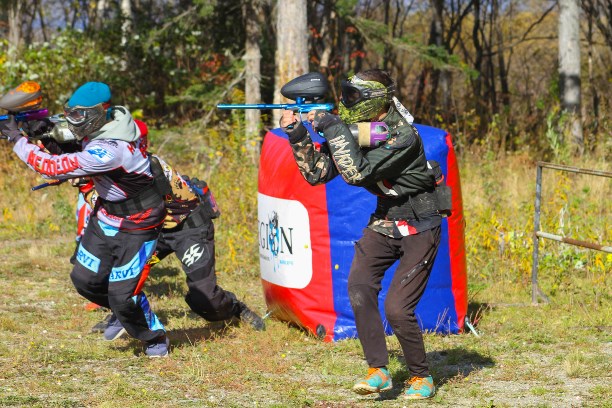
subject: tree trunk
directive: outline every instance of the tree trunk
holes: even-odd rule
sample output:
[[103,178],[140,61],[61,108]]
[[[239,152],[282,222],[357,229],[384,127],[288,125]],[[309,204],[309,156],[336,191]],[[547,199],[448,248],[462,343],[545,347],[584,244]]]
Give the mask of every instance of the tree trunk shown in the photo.
[[563,111],[567,112],[569,116],[569,130],[571,134],[571,141],[572,149],[581,155],[584,149],[584,145],[580,111],[581,97],[580,52],[580,8],[577,0],[559,0],[560,9],[559,18],[559,72],[560,94],[561,103]]
[[[256,104],[261,103],[261,57],[260,42],[262,35],[261,25],[263,9],[258,0],[246,0],[243,6],[243,17],[245,22],[246,32],[245,54],[243,58],[245,61],[245,103],[250,104]],[[261,120],[261,111],[248,109],[245,112],[245,146],[247,150],[251,155],[253,159],[257,158],[259,154],[259,135]]]
[[121,0],[121,15],[122,21],[121,30],[122,34],[121,39],[121,45],[124,49],[122,62],[121,60],[121,71],[126,71],[128,68],[128,57],[127,47],[129,39],[131,38],[133,26],[133,16],[132,5],[131,0]]
[[323,72],[327,72],[333,50],[333,40],[334,36],[332,32],[333,27],[333,23],[336,17],[336,15],[329,0],[324,2],[320,34],[323,45],[323,47],[320,58],[320,70]]
[[21,42],[22,12],[23,0],[14,0],[10,5],[8,11],[8,59],[14,62],[17,57],[17,53]]
[[[280,94],[280,90],[283,85],[292,79],[308,72],[308,38],[307,15],[307,7],[306,0],[278,0],[277,9],[277,38],[276,63],[275,82],[274,103],[280,103],[288,101]],[[281,114],[280,110],[273,110],[273,120],[276,125],[279,122]]]
[[98,0],[95,10],[94,27],[98,30],[102,28],[106,11],[108,6],[108,4],[107,0]]

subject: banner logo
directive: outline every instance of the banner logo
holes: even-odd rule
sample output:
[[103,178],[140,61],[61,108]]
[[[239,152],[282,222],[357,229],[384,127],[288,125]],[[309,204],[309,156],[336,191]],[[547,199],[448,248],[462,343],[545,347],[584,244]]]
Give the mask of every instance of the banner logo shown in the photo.
[[260,264],[262,279],[284,287],[301,289],[307,286],[312,277],[312,253],[310,239],[310,226],[307,209],[299,202],[272,197],[258,193],[258,229]]

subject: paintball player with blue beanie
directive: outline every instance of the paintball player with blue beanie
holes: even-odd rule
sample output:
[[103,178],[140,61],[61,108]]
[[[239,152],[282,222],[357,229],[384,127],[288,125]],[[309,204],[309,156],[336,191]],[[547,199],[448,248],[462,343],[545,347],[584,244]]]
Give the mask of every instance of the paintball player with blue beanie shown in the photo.
[[[287,134],[298,168],[308,183],[314,185],[328,182],[339,175],[350,185],[362,187],[377,196],[377,205],[361,238],[355,244],[355,252],[348,279],[348,291],[358,334],[369,368],[367,375],[353,385],[353,391],[359,394],[376,393],[392,389],[392,378],[387,368],[389,360],[384,328],[378,305],[378,297],[385,272],[399,259],[398,265],[388,289],[385,301],[385,315],[400,344],[411,378],[403,395],[406,399],[430,399],[435,393],[435,386],[428,368],[422,334],[415,315],[415,309],[424,292],[437,252],[440,240],[441,206],[435,193],[438,178],[425,157],[423,143],[408,111],[394,95],[395,83],[388,73],[377,68],[358,73],[342,83],[342,92],[338,116],[326,111],[319,110],[308,112],[308,118],[314,129],[327,140],[319,147],[314,144],[306,128],[292,111],[285,110],[279,124]],[[382,121],[389,130],[387,138],[381,145],[360,145],[347,125]]]
[[87,82],[75,91],[63,108],[69,129],[81,144],[81,150],[73,153],[50,154],[28,140],[27,135],[11,117],[0,129],[3,135],[15,144],[13,150],[30,168],[44,177],[60,180],[91,176],[99,197],[76,253],[76,262],[71,273],[71,278],[78,293],[90,301],[111,309],[125,328],[128,334],[144,342],[146,355],[150,357],[167,356],[169,344],[164,327],[151,310],[146,296],[139,289],[143,268],[155,249],[158,236],[166,214],[165,206],[151,169],[150,158],[137,147],[140,131],[126,107],[110,105],[111,93],[109,85],[99,82]]

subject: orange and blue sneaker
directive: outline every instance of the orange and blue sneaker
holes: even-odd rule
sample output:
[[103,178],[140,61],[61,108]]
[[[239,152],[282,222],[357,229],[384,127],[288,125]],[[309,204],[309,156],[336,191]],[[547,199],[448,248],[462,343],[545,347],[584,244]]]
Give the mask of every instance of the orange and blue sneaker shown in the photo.
[[355,393],[363,395],[385,391],[392,389],[392,380],[388,370],[385,368],[374,368],[370,367],[366,377],[355,384],[352,389]]
[[407,399],[425,399],[430,398],[434,396],[436,391],[432,376],[422,377],[413,377],[407,381],[407,385],[411,385],[404,393],[403,397]]

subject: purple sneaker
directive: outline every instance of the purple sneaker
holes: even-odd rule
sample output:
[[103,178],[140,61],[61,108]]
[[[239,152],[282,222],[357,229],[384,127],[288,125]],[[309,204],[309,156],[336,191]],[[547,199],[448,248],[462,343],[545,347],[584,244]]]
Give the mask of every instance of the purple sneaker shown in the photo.
[[150,358],[167,357],[169,353],[169,346],[170,342],[166,335],[162,337],[158,338],[151,342],[146,343],[145,350],[145,354]]
[[103,335],[105,340],[112,341],[117,339],[126,333],[125,329],[114,313],[109,320]]

